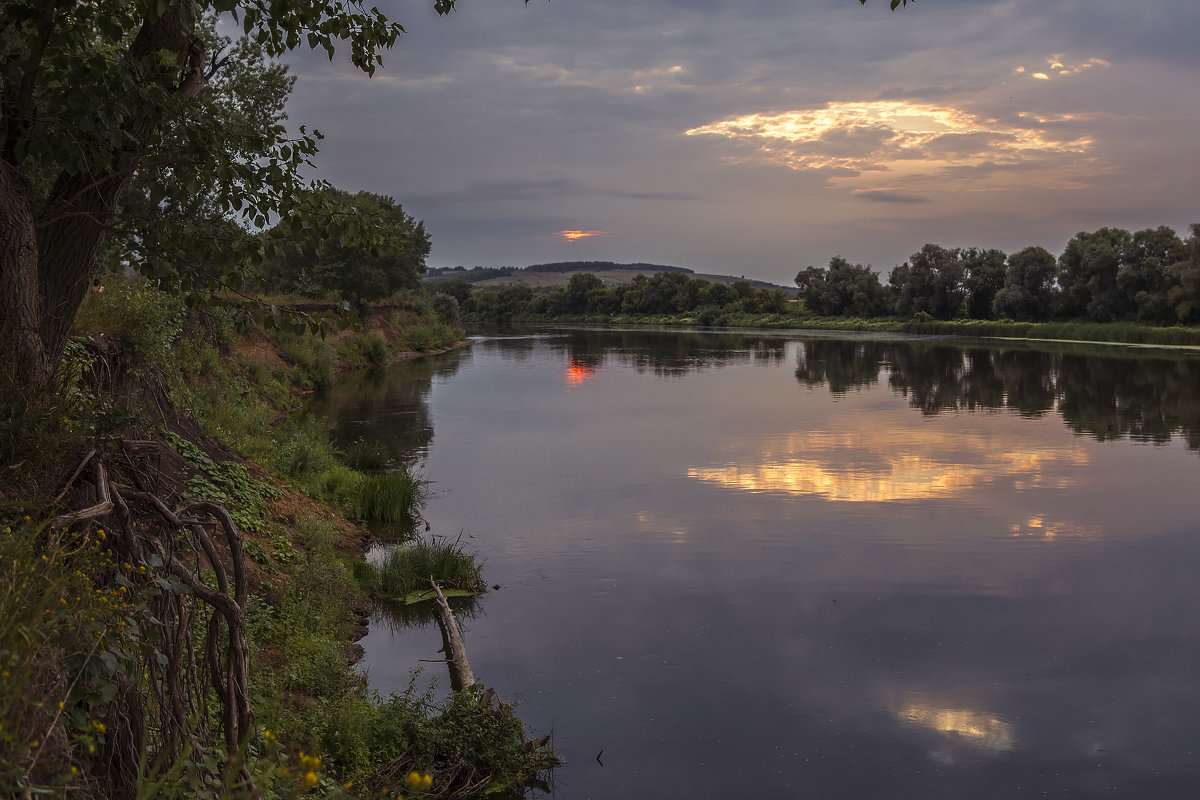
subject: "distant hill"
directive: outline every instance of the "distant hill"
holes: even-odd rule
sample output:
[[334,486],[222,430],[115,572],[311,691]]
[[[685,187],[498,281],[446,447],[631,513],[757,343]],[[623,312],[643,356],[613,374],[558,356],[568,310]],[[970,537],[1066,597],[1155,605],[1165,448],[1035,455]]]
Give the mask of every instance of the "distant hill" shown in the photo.
[[557,262],[527,266],[525,269],[530,272],[586,272],[597,273],[605,271],[630,270],[636,270],[644,274],[651,274],[657,272],[678,272],[694,274],[694,270],[682,267],[641,263],[622,264],[605,261],[578,261],[574,262]]
[[712,282],[730,284],[747,279],[753,288],[783,288],[790,296],[798,292],[795,288],[737,276],[709,274],[699,274],[690,268],[642,263],[619,263],[607,261],[573,261],[531,265],[523,268],[511,266],[493,267],[468,267],[430,268],[423,278],[431,282],[458,278],[489,288],[500,288],[513,284],[524,284],[534,288],[552,288],[566,285],[573,274],[586,273],[596,274],[605,284],[614,285],[628,283],[638,274],[648,275],[660,272],[679,272]]

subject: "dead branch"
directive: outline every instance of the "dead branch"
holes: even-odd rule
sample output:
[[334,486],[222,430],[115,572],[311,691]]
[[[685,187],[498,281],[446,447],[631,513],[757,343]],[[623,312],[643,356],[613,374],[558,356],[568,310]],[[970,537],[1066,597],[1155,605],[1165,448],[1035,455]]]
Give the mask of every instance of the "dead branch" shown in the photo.
[[96,453],[96,450],[93,448],[88,451],[71,476],[66,482],[61,492],[51,501],[51,505],[55,505],[60,502],[67,493],[78,478],[88,463]]
[[[92,520],[106,515],[113,510],[113,502],[110,495],[106,471],[100,459],[94,459],[95,481],[99,502],[89,507],[57,516],[51,519],[48,524],[51,529],[58,529],[65,528],[80,522]],[[87,459],[92,459],[90,453]]]
[[437,595],[437,605],[441,623],[447,635],[450,646],[450,657],[449,661],[454,688],[467,688],[475,684],[476,680],[470,666],[463,641],[456,621],[449,604],[436,581],[431,577],[430,582]]

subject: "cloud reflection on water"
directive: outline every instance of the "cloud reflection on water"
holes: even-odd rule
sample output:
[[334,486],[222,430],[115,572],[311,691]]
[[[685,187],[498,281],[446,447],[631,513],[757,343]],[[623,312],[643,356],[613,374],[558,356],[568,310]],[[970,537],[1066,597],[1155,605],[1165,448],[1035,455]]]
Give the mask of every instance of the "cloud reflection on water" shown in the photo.
[[758,451],[743,454],[723,465],[687,467],[689,478],[747,492],[795,495],[818,495],[836,502],[885,502],[953,498],[991,481],[1009,477],[1029,486],[1062,486],[1066,478],[1060,474],[1065,467],[1085,466],[1089,457],[1080,445],[1059,445],[1052,449],[1034,440],[1016,441],[1010,436],[929,428],[915,428],[894,414],[874,415],[870,425],[856,429],[801,431],[766,439]]

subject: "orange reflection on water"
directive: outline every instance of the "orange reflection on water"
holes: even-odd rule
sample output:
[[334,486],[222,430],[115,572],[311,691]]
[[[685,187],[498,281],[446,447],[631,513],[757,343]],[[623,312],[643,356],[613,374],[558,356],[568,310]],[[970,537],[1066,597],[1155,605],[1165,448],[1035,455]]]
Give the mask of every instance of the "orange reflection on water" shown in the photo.
[[580,386],[594,377],[595,373],[594,367],[572,360],[567,364],[566,375],[566,382],[568,386],[573,387]]
[[1016,746],[1011,724],[996,716],[968,709],[940,708],[926,704],[914,703],[903,708],[898,712],[899,719],[943,733],[961,736],[979,746],[998,752],[1010,750]]
[[908,426],[887,427],[886,423],[873,430],[797,432],[768,440],[760,451],[719,466],[688,468],[688,477],[747,492],[801,495],[817,494],[830,500],[846,502],[887,502],[954,497],[985,483],[1004,477],[1016,479],[1028,486],[1059,485],[1066,479],[1051,467],[1077,466],[1088,462],[1085,450],[1074,445],[1051,450],[1036,442],[1015,442],[1009,437]]

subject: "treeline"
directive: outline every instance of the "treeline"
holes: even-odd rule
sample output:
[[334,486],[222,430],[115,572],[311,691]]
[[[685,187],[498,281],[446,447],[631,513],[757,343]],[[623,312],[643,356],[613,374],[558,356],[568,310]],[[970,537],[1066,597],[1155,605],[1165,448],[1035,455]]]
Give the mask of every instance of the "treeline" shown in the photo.
[[436,293],[453,297],[467,320],[478,324],[503,323],[522,317],[600,316],[629,315],[687,315],[701,325],[721,325],[729,314],[781,314],[788,310],[789,302],[784,290],[755,288],[746,279],[728,284],[693,278],[681,270],[638,275],[630,283],[610,285],[593,273],[573,274],[565,287],[539,291],[523,284],[516,284],[496,290],[482,289],[457,278],[430,284],[429,288]]
[[1055,319],[1082,319],[1095,322],[1132,321],[1156,325],[1200,323],[1200,225],[1191,225],[1191,236],[1185,241],[1167,226],[1133,232],[1111,227],[1076,234],[1057,258],[1044,248],[1032,246],[1008,255],[998,249],[946,248],[930,243],[892,270],[885,285],[871,268],[835,256],[826,268],[808,267],[795,277],[807,310],[818,315],[867,317],[928,315],[937,319],[1006,319],[1018,321],[1045,321]]
[[852,317],[861,319],[990,320],[1024,322],[1064,321],[1109,323],[1121,321],[1152,325],[1200,325],[1200,225],[1193,225],[1187,240],[1167,226],[1133,232],[1111,227],[1075,235],[1058,257],[1041,247],[1028,247],[1009,255],[997,249],[947,248],[930,243],[892,270],[885,281],[871,268],[835,255],[826,268],[809,267],[796,274],[800,303],[792,302],[781,289],[756,288],[746,280],[727,285],[698,278],[677,271],[638,276],[629,284],[611,284],[592,272],[573,275],[566,287],[539,290],[522,284],[486,290],[457,275],[428,284],[431,291],[454,298],[468,323],[501,324],[520,318],[601,318],[619,316],[655,317],[697,325],[766,324],[766,316]]

